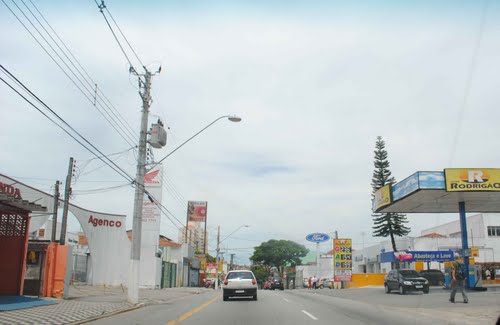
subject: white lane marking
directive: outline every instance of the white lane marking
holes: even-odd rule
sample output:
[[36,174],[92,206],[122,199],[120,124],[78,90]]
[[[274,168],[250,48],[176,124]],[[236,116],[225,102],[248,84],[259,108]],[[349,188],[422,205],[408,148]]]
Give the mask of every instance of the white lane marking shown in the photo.
[[318,320],[318,318],[317,318],[313,315],[304,310],[301,311],[312,319],[314,320]]
[[282,298],[287,302],[288,302],[290,301],[286,298]]

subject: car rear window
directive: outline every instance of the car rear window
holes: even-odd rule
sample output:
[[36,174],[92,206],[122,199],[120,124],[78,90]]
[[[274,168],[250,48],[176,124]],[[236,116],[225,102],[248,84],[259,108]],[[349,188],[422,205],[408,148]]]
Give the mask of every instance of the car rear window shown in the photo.
[[418,277],[419,275],[416,271],[412,270],[401,270],[400,273],[403,277]]
[[248,272],[232,272],[228,274],[227,279],[253,279],[253,277],[252,273]]

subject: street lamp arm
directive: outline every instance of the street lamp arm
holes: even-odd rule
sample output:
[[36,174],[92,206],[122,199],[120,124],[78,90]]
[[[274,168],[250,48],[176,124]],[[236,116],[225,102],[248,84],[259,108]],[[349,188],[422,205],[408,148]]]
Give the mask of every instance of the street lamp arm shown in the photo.
[[241,225],[223,239],[219,242],[219,244],[221,243],[228,238],[237,231],[243,227],[249,227],[249,225]]
[[[206,126],[189,138],[173,150],[167,154],[167,155],[157,162],[152,165],[149,170],[151,170],[156,166],[162,162],[171,155],[182,147],[187,143],[218,121],[224,118],[229,118],[230,120],[235,118],[237,118],[229,115],[225,115],[216,119]],[[238,120],[233,120],[236,121]]]

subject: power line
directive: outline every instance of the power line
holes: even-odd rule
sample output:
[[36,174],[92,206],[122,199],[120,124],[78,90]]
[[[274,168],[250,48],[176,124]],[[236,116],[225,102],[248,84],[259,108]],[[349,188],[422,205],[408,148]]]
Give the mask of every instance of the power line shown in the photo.
[[[109,11],[104,3],[104,1],[102,0],[100,5],[96,0],[94,0],[96,4],[107,24],[115,39],[123,54],[127,60],[130,66],[130,69],[136,70],[130,59],[127,54],[118,38],[116,34],[104,13],[103,8],[104,10],[105,8],[109,15]],[[122,32],[122,35],[126,41],[130,48],[131,48],[130,44],[123,34]],[[140,60],[139,61],[143,67],[145,67],[144,66]],[[133,49],[132,50],[133,52],[136,56],[138,58]],[[122,31],[119,28],[120,32]]]
[[[102,157],[98,158],[105,163],[123,177],[129,181],[133,181],[133,178],[126,173],[128,172],[125,171],[115,163],[105,156],[102,152],[83,136],[61,117],[57,113],[38,97],[8,70],[1,64],[0,67],[7,76],[13,80],[25,90],[29,95],[35,99],[55,116],[59,120],[82,139],[85,142],[93,148],[93,150],[85,145],[64,128],[39,109],[39,108],[3,79],[1,80],[7,85],[27,102],[55,124],[62,129],[76,141],[86,149],[97,157],[100,157],[94,152],[97,151]],[[104,160],[103,158],[107,158],[109,163]],[[110,162],[113,166],[109,165]]]
[[[72,82],[82,94],[99,112],[113,128],[128,144],[132,146],[135,140],[132,132],[128,129],[129,134],[126,131],[127,129],[114,124],[112,115],[116,116],[116,120],[120,121],[124,118],[117,112],[114,112],[109,108],[104,107],[102,103],[105,103],[99,95],[100,101],[95,103],[90,96],[94,96],[93,85],[87,80],[69,57],[54,39],[36,16],[30,9],[23,0],[21,0],[31,14],[61,52],[78,73],[82,77],[80,78],[66,62],[26,14],[18,5],[14,0],[11,0],[17,8],[22,14],[32,27],[36,31],[58,58],[61,63],[65,66],[74,77],[75,79],[72,78],[56,59],[26,25],[21,19],[4,0],[1,0],[4,4],[19,22],[31,36],[60,69]],[[84,83],[81,78],[87,82],[87,87]],[[74,57],[74,55],[68,50],[69,54]],[[79,85],[75,80],[76,79],[81,84]],[[63,43],[64,48],[68,47]],[[82,65],[76,60],[79,66]],[[35,6],[35,10],[39,11]],[[50,24],[49,27],[53,30]],[[42,18],[45,19],[42,14]],[[57,34],[55,35],[59,38]]]

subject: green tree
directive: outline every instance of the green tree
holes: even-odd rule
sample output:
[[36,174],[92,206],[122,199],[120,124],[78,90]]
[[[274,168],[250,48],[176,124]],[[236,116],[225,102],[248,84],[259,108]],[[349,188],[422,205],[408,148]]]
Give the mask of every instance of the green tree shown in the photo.
[[269,269],[269,268],[263,265],[253,265],[251,268],[251,269],[254,274],[256,278],[259,283],[264,283],[269,275],[270,274]]
[[285,265],[295,265],[300,264],[301,258],[307,255],[308,249],[304,246],[288,240],[274,240],[274,239],[263,243],[255,248],[253,255],[250,258],[254,265],[257,265],[271,267],[276,266],[281,273]]
[[[374,224],[373,229],[373,236],[378,237],[390,237],[392,245],[393,251],[397,252],[396,242],[394,237],[397,236],[401,237],[409,234],[411,229],[405,226],[408,222],[405,214],[391,213],[376,213],[372,215]],[[396,181],[389,168],[388,154],[385,148],[385,143],[380,135],[378,136],[375,146],[374,169],[371,186],[372,186],[372,199],[374,199],[374,195],[377,190],[386,185],[389,184],[393,185]],[[399,267],[397,263],[395,267]]]

